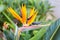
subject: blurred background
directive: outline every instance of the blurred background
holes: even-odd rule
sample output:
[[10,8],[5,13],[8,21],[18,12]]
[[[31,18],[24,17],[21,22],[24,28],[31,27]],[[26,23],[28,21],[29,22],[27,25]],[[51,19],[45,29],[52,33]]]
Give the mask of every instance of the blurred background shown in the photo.
[[[59,16],[60,12],[60,0],[0,0],[0,40],[60,40],[60,14]],[[27,19],[30,13],[30,9],[34,7],[35,7],[35,8],[38,12],[38,13],[35,20],[34,21],[29,27],[23,27],[23,24],[13,17],[9,11],[7,10],[10,6],[15,12],[18,12],[16,13],[20,16],[22,16],[20,11],[23,3],[24,4],[26,5],[27,13],[26,17],[27,15]],[[23,29],[22,31],[20,30]]]
[[60,18],[60,0],[52,0],[54,1],[50,0],[48,1],[52,4],[51,5],[55,6],[55,8],[53,8],[54,12],[53,14],[58,18]]

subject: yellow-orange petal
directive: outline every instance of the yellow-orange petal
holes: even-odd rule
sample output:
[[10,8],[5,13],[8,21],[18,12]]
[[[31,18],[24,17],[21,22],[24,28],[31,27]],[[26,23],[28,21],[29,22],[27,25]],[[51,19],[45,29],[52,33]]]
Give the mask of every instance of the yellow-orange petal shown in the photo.
[[26,13],[27,9],[26,11],[26,5],[21,4],[23,5],[22,6],[21,10],[22,16],[23,24],[26,24],[27,13],[26,15],[27,11]]
[[32,16],[27,22],[28,25],[32,24],[34,21],[36,17],[38,12],[35,12]]
[[34,8],[30,10],[30,16],[28,18],[32,16],[34,13],[34,9],[36,8]]
[[20,23],[23,23],[22,19],[11,7],[7,9],[11,12],[11,14],[18,20],[22,22]]

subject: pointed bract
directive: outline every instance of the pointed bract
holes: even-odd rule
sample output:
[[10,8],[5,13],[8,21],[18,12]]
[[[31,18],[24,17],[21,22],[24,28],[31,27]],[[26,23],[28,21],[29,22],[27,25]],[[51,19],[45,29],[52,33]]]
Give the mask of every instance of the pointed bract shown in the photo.
[[27,14],[26,16],[27,11],[26,13],[27,9],[26,11],[26,5],[24,5],[22,4],[21,12],[22,14],[22,18],[23,24],[26,24],[26,18]]
[[35,12],[27,22],[28,25],[32,24],[34,21],[37,15],[37,12]]
[[30,16],[27,18],[31,17],[34,13],[34,9],[36,8],[32,8],[30,11]]
[[11,12],[11,14],[18,20],[22,22],[20,23],[23,23],[22,19],[11,7],[7,9]]

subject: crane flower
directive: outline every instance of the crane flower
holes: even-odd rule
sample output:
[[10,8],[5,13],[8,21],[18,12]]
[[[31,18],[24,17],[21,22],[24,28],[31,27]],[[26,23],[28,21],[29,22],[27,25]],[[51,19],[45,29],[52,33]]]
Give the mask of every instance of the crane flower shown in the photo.
[[[11,8],[12,7],[8,8],[8,10],[13,16],[15,18],[21,22],[24,26],[27,25],[28,26],[33,23],[36,17],[38,12],[37,13],[37,9],[36,11],[34,7],[31,9],[30,10],[30,14],[28,18],[27,17],[27,12],[26,5],[24,5],[22,4],[21,10],[20,10],[22,15],[20,16]],[[21,16],[22,16],[22,17],[21,18]]]

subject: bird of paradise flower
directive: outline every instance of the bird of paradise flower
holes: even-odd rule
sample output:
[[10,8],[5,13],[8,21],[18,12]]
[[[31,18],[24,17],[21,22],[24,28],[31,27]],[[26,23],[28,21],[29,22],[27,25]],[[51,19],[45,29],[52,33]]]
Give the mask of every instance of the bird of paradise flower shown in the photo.
[[19,16],[11,7],[9,8],[8,9],[13,16],[14,17],[18,20],[24,25],[22,26],[27,26],[31,25],[34,21],[36,17],[38,12],[37,13],[37,9],[36,11],[35,8],[30,9],[30,14],[28,18],[27,17],[27,12],[26,5],[23,5],[22,3],[21,11],[22,17]]

